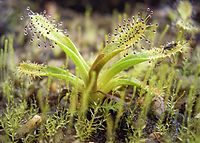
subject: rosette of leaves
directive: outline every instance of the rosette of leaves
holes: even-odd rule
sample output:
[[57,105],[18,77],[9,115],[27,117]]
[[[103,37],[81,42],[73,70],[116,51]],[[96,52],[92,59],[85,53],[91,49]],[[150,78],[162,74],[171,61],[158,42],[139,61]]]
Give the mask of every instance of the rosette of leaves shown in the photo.
[[[97,54],[97,56],[92,65],[87,64],[87,63],[81,55],[78,49],[65,32],[58,27],[54,20],[50,20],[49,16],[44,13],[42,14],[35,13],[29,10],[28,15],[29,21],[30,21],[26,27],[25,32],[27,32],[30,28],[29,32],[32,33],[32,37],[37,37],[41,40],[42,38],[47,39],[52,43],[48,47],[60,47],[65,53],[74,63],[77,69],[79,69],[80,75],[78,76],[73,74],[68,70],[64,70],[63,68],[53,67],[46,65],[41,65],[33,63],[20,63],[18,70],[22,75],[27,75],[33,77],[40,76],[40,77],[44,76],[53,77],[60,79],[69,81],[72,86],[76,86],[80,92],[83,96],[83,104],[87,105],[89,101],[93,100],[96,101],[105,97],[105,95],[111,91],[115,88],[119,86],[127,85],[131,85],[141,87],[141,82],[138,80],[133,78],[127,78],[127,75],[118,75],[123,71],[136,65],[145,62],[150,62],[154,60],[161,59],[174,55],[178,52],[182,52],[187,46],[186,42],[180,41],[162,46],[157,47],[153,47],[149,44],[152,42],[148,39],[148,34],[156,32],[157,24],[149,24],[153,13],[150,9],[147,9],[146,15],[140,13],[136,16],[123,21],[115,30],[114,34],[109,36],[104,48]],[[113,58],[123,52],[128,54],[121,58]],[[140,47],[143,43],[148,44],[148,49]],[[113,63],[109,65],[111,59],[116,59]],[[110,68],[105,68],[106,63]],[[101,94],[97,91],[99,91],[106,94]]]

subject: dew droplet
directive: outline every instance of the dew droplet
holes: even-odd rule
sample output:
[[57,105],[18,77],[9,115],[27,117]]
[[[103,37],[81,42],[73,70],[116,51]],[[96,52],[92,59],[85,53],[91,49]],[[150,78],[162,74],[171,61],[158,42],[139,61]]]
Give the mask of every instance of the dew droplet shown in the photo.
[[30,9],[29,5],[26,9],[28,12]]
[[64,34],[67,34],[67,29],[64,29]]
[[46,10],[45,11],[44,9],[43,14],[46,14]]
[[22,16],[21,15],[20,20],[23,20],[25,18]]
[[28,12],[28,16],[31,17],[32,15],[32,13],[30,12]]
[[54,48],[54,46],[50,44],[50,48]]
[[32,38],[31,37],[30,42],[33,42],[35,40]]
[[46,17],[50,18],[53,16],[49,15]]
[[25,36],[28,35],[28,32],[24,31],[24,34]]
[[28,29],[31,30],[32,28],[31,24],[30,26],[29,24]]
[[52,23],[55,23],[57,21],[54,19],[53,18]]
[[63,22],[61,22],[57,24],[59,25],[57,26],[60,26],[60,28],[63,24]]

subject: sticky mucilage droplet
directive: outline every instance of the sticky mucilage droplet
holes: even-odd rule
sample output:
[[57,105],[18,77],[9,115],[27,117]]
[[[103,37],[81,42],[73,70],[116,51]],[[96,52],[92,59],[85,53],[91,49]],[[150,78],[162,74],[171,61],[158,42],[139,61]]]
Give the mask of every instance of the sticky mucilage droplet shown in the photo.
[[27,31],[24,31],[24,34],[25,36],[29,34],[28,33]]
[[45,9],[43,12],[44,15],[47,13]]
[[67,34],[67,29],[64,29],[64,34]]
[[30,42],[33,42],[35,40],[32,38],[31,37]]
[[20,20],[23,20],[24,18],[24,16],[22,16],[21,15]]
[[29,5],[26,9],[28,12],[30,9]]

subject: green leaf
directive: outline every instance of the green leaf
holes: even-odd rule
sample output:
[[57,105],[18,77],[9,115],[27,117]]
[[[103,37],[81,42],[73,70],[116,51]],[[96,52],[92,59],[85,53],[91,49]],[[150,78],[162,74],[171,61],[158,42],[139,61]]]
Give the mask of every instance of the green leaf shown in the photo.
[[131,78],[115,78],[111,80],[106,84],[108,85],[104,86],[99,90],[105,93],[107,93],[111,91],[113,89],[114,89],[119,86],[128,85],[139,87],[141,87],[141,82],[139,80]]
[[78,50],[69,38],[63,34],[61,30],[56,28],[47,18],[39,14],[32,14],[30,17],[31,21],[35,28],[37,32],[41,33],[41,35],[42,35],[50,40],[51,40],[57,44],[72,60],[79,69],[81,69],[80,74],[84,81],[87,81],[88,75],[87,75],[89,68],[89,67],[83,58],[78,51]]
[[108,54],[107,52],[107,54],[101,53],[100,53],[94,62],[90,70],[90,71],[94,71],[98,74],[105,64],[111,60],[111,59],[122,51],[124,50],[122,49],[118,49],[116,50],[115,50],[112,52]]
[[139,80],[132,77],[127,77],[119,78],[117,77],[112,79],[105,85],[107,86],[104,86],[99,90],[103,92],[103,93],[107,93],[116,88],[122,86],[128,86],[126,85],[134,86],[138,88],[140,88],[144,90],[144,91],[149,93],[150,94],[155,95],[159,95],[160,97],[161,93],[160,89],[159,89],[155,87],[150,87],[147,85],[145,85],[140,81]]
[[165,50],[161,48],[155,48],[151,50],[146,50],[134,55],[129,55],[126,57],[120,60],[115,63],[108,69],[102,73],[99,77],[98,83],[98,87],[101,88],[102,86],[106,86],[107,83],[116,75],[122,71],[127,69],[133,66],[143,62],[154,60],[162,58],[170,57],[171,56],[178,52],[180,52],[184,49],[186,48],[187,44],[185,44],[181,42],[177,42],[175,45],[177,46],[169,45],[167,46],[171,46],[170,49],[167,49]]
[[116,75],[122,71],[137,64],[150,60],[147,57],[141,56],[130,55],[126,57],[113,64],[112,67],[111,67],[104,72],[100,75],[98,83],[99,83],[98,87],[101,88],[101,86],[102,86],[109,82],[110,80],[111,79]]
[[71,72],[65,70],[61,68],[54,67],[42,65],[37,64],[33,63],[28,63],[22,62],[24,63],[20,63],[19,67],[18,65],[18,70],[20,74],[24,75],[24,74],[34,78],[34,77],[39,76],[37,77],[46,76],[57,77],[55,78],[66,80],[70,82],[74,85],[77,84],[83,87],[84,85],[83,81],[74,75],[70,73]]
[[186,1],[180,1],[179,5],[178,6],[178,11],[184,21],[185,20],[187,19],[191,16],[192,12],[192,6],[190,2],[185,0]]
[[143,39],[147,40],[147,37],[145,36],[148,31],[155,30],[156,25],[153,24],[149,25],[148,22],[150,19],[153,13],[152,12],[150,9],[148,9],[145,17],[144,18],[138,17],[135,19],[134,17],[123,21],[123,25],[118,25],[118,26],[115,30],[115,34],[111,35],[109,35],[108,40],[106,45],[102,50],[99,55],[96,59],[89,72],[94,71],[97,73],[97,77],[100,71],[106,63],[107,63],[115,56],[121,52],[126,50],[130,48],[134,45],[136,44]]

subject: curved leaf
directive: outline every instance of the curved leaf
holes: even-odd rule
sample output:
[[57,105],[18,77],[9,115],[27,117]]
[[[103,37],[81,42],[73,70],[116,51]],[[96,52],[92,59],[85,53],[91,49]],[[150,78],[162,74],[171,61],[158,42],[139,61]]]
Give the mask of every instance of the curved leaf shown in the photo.
[[184,47],[185,49],[187,45],[180,42],[175,43],[177,44],[172,45],[168,45],[167,44],[168,48],[164,47],[163,49],[159,48],[161,49],[156,48],[151,50],[146,50],[134,55],[129,55],[126,57],[120,60],[115,63],[108,69],[99,76],[98,85],[99,89],[100,88],[105,85],[116,75],[122,71],[127,69],[133,66],[143,62],[154,60],[162,58],[170,57],[171,56],[178,52],[181,52]]
[[33,78],[37,76],[39,77],[43,76],[47,76],[56,77],[56,78],[66,80],[70,82],[75,85],[78,83],[78,85],[83,86],[84,86],[84,85],[83,81],[69,72],[61,68],[54,67],[42,65],[37,64],[33,63],[28,63],[22,62],[24,63],[20,63],[20,66],[19,64],[18,69],[19,73],[29,75],[27,76],[33,77]]
[[34,27],[34,28],[36,31],[37,32],[50,40],[51,40],[57,44],[72,60],[79,69],[81,69],[81,71],[80,73],[82,78],[86,81],[87,79],[89,67],[83,58],[78,51],[78,50],[75,46],[67,36],[63,34],[61,30],[56,28],[47,18],[39,14],[32,13],[34,14],[30,15],[31,22]]

